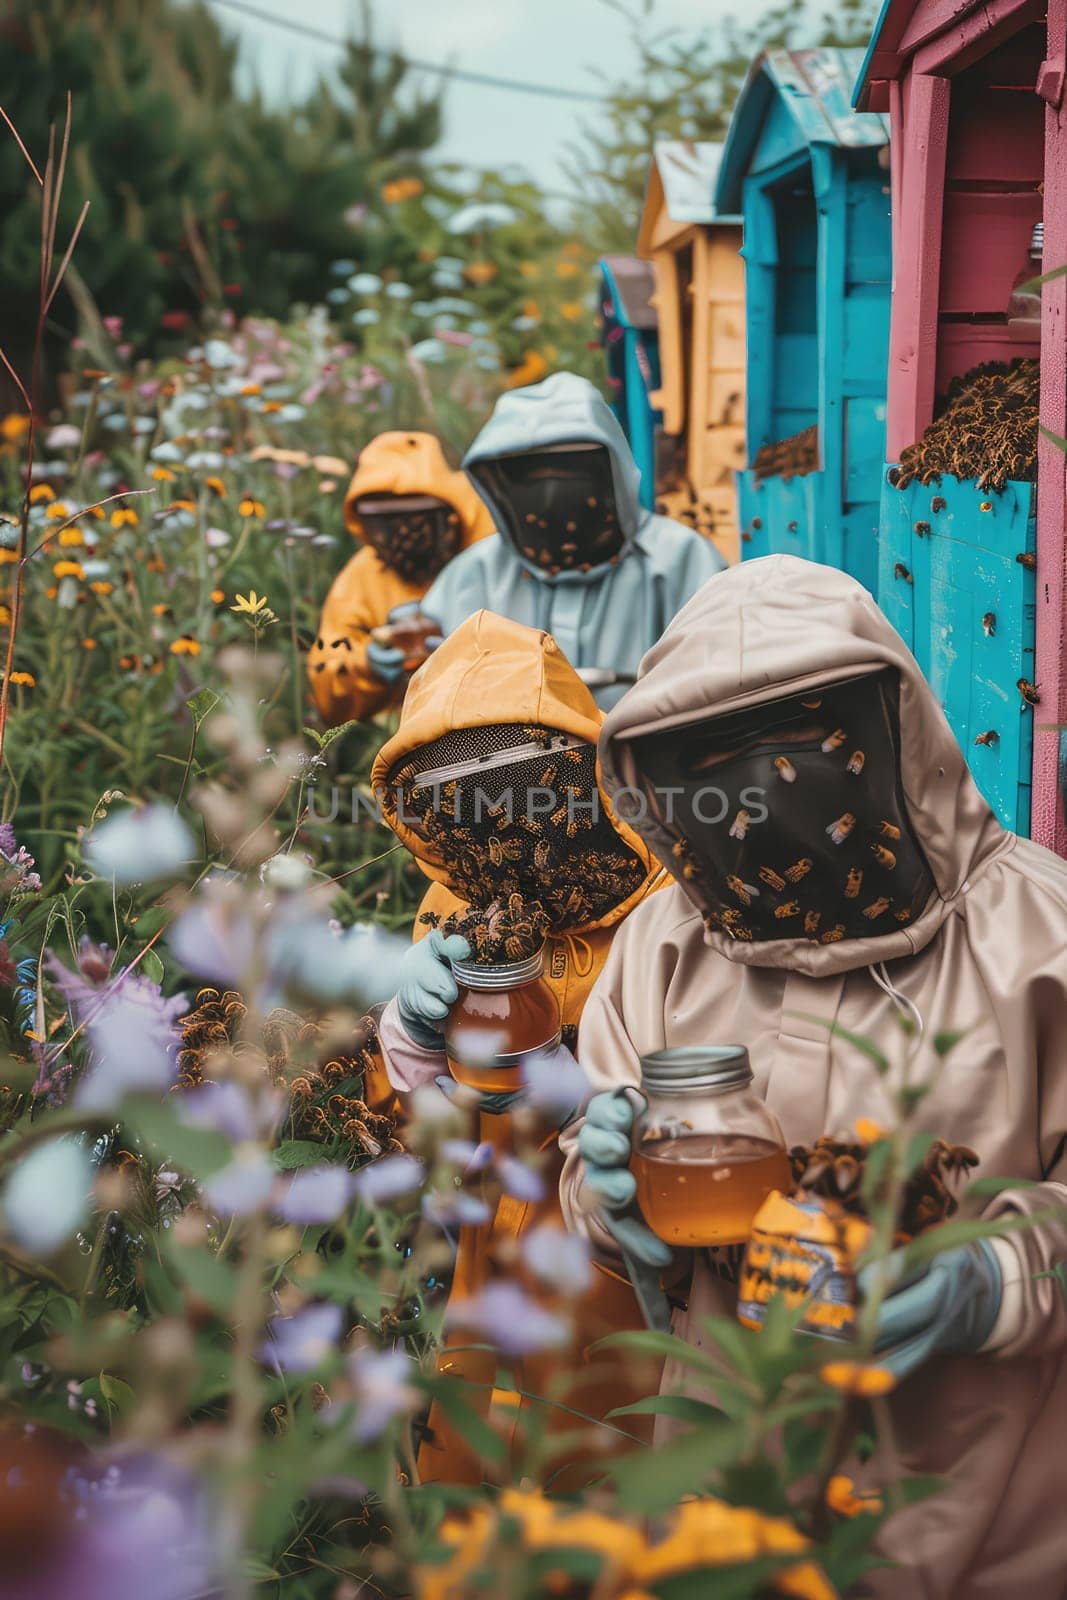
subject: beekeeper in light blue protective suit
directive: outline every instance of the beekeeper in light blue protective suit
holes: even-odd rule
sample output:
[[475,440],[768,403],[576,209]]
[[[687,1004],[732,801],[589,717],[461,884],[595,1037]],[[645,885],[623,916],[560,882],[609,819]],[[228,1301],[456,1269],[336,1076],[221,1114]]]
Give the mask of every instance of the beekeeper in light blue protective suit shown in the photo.
[[[503,395],[462,463],[493,516],[497,532],[457,556],[433,582],[422,605],[446,635],[481,608],[551,634],[603,709],[610,708],[634,680],[639,661],[691,595],[726,564],[711,544],[689,528],[643,509],[638,499],[639,472],[617,419],[592,383],[572,373],[558,373],[540,383]],[[368,651],[368,665],[385,676],[400,653],[376,646]]]

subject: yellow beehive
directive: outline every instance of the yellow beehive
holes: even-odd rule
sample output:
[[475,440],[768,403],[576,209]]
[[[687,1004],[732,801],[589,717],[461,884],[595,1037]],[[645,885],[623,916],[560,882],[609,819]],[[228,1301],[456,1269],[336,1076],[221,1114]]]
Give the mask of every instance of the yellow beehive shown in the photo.
[[740,252],[742,236],[740,219],[716,216],[713,199],[721,145],[673,141],[658,144],[653,156],[636,252],[653,263],[662,387],[650,397],[663,416],[657,476],[657,502],[667,514],[695,523],[733,563],[739,556],[738,521],[734,471],[745,464],[744,411],[745,357],[744,270]]

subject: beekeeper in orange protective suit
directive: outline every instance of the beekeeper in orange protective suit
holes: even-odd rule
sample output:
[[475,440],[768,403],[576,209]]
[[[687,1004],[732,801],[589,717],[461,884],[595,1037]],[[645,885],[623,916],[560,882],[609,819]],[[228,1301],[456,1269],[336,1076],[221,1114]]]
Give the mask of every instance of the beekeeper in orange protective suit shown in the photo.
[[[573,1040],[583,1007],[620,924],[666,877],[639,837],[614,819],[598,787],[595,747],[603,715],[551,636],[482,610],[463,623],[412,677],[398,730],[378,754],[371,778],[387,821],[432,881],[421,910],[439,918],[515,894],[542,905],[550,917],[544,972],[560,1006],[564,1038]],[[457,996],[441,932],[416,921],[411,978],[380,1018],[380,1037],[389,1079],[401,1095],[447,1074],[440,1027],[449,1002]],[[453,1301],[477,1293],[501,1243],[548,1219],[559,1221],[557,1128],[549,1126],[542,1146],[547,1199],[539,1204],[503,1198],[491,1226],[463,1228],[452,1291]],[[515,797],[509,822],[487,826],[485,850],[477,848],[476,832],[430,815],[440,774],[474,762],[477,782],[497,792],[507,784]],[[642,1324],[631,1289],[621,1276],[600,1268],[579,1307],[580,1341],[586,1347],[611,1329]],[[422,1477],[461,1483],[480,1482],[481,1466],[475,1454],[435,1407],[419,1463]],[[568,1406],[599,1417],[643,1391],[630,1394],[621,1358],[566,1398]],[[570,837],[541,809],[541,820],[529,814],[523,798],[555,781],[575,794],[575,816],[596,817]],[[477,1352],[452,1356],[445,1350],[441,1367],[483,1383],[488,1403],[494,1360]],[[543,1396],[559,1356],[529,1357],[519,1364],[517,1386]],[[480,1137],[498,1148],[509,1142],[510,1117],[499,1107],[480,1113]],[[577,1424],[573,1413],[560,1413],[559,1427],[571,1433]],[[456,801],[467,779],[446,781]]]
[[[334,581],[324,605],[315,642],[309,652],[308,671],[314,700],[323,719],[330,725],[367,718],[402,699],[407,680],[399,666],[392,672],[394,650],[370,641],[371,630],[383,624],[394,607],[420,599],[451,558],[494,530],[491,516],[464,473],[449,468],[437,438],[422,432],[387,432],[372,440],[361,453],[344,502],[345,524],[362,545]],[[381,653],[384,666],[370,670],[367,649]]]

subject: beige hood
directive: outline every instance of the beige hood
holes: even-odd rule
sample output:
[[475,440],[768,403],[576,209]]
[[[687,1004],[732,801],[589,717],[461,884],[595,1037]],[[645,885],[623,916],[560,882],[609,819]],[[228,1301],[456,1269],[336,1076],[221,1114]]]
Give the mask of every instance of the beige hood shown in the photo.
[[[700,588],[642,660],[637,682],[606,717],[599,745],[604,786],[611,795],[642,789],[631,744],[639,736],[683,727],[803,690],[893,667],[899,675],[903,789],[910,817],[933,874],[937,892],[913,924],[879,936],[820,946],[798,938],[740,944],[710,930],[706,941],[732,962],[761,966],[782,966],[810,975],[826,975],[918,952],[932,939],[964,887],[983,863],[1013,843],[973,784],[961,750],[916,661],[867,591],[841,571],[779,554],[736,565]],[[672,836],[650,816],[638,819],[622,794],[616,807],[660,859],[670,865]],[[686,893],[700,906],[696,891],[683,882]]]

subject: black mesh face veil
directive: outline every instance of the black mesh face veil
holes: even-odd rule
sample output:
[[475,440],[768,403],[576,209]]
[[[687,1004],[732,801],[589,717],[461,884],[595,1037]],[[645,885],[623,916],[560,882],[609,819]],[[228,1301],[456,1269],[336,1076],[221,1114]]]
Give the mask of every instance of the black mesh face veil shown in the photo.
[[596,783],[596,747],[557,730],[524,724],[499,724],[452,731],[405,758],[390,774],[387,801],[427,845],[427,857],[447,870],[453,889],[476,909],[512,895],[543,908],[554,929],[579,928],[597,920],[640,887],[647,873],[641,859],[619,836],[606,812]]
[[375,551],[382,563],[411,583],[428,584],[458,551],[462,536],[461,518],[452,506],[436,497],[423,495],[401,496],[382,495],[358,499],[354,508],[363,540]]
[[618,517],[610,455],[605,446],[587,441],[546,446],[538,450],[477,460],[467,470],[489,498],[495,514],[503,520],[513,545],[527,560],[553,576],[569,571],[587,571],[604,563],[618,561],[625,539]]
[[824,943],[885,935],[920,916],[934,889],[933,877],[909,817],[900,777],[899,678],[887,670],[800,694],[785,696],[688,728],[634,740],[633,752],[649,805],[674,838],[670,867],[701,903],[707,925],[736,941],[795,939]]

